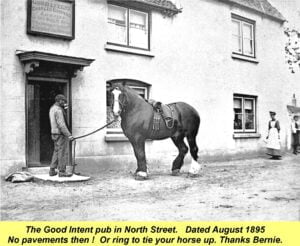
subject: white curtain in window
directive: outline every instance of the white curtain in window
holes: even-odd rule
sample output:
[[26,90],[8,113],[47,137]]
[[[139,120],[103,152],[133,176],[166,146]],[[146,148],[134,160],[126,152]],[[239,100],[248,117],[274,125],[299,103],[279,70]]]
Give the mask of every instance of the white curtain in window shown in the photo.
[[234,109],[241,109],[242,107],[242,100],[237,98],[235,98],[234,101]]
[[148,47],[148,14],[146,13],[141,12],[133,10],[130,10],[129,21],[130,21],[129,28],[129,45],[135,47],[147,49]]
[[127,45],[127,9],[117,6],[112,5],[108,5],[108,42],[110,42],[118,44],[122,44]]
[[245,110],[253,110],[253,100],[245,100],[245,106],[244,104]]

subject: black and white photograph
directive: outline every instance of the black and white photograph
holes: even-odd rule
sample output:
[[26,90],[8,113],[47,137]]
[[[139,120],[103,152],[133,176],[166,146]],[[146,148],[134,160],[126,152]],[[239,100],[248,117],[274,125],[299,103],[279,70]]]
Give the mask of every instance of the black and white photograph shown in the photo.
[[0,192],[0,221],[300,221],[300,0],[1,0],[0,11],[0,48],[0,159],[1,183]]

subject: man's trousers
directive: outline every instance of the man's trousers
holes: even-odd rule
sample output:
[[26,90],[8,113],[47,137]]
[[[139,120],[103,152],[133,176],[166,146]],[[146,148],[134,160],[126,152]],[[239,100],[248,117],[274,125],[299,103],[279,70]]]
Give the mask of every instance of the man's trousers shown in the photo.
[[68,137],[61,135],[52,134],[51,136],[54,143],[54,149],[52,158],[51,162],[50,167],[51,168],[55,169],[56,167],[59,171],[60,172],[65,172],[68,161]]
[[299,144],[299,133],[297,130],[297,133],[293,133],[292,136],[293,134],[293,152],[296,153],[297,153],[297,151]]

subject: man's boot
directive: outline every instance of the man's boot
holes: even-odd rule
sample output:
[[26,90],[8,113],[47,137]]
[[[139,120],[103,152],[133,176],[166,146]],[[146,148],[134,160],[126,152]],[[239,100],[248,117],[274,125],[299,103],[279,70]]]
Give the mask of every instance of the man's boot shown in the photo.
[[50,168],[49,175],[49,176],[53,176],[57,175],[57,170],[56,172],[55,168]]
[[65,171],[59,171],[59,172],[58,176],[61,177],[71,177],[73,174],[72,173],[68,173]]

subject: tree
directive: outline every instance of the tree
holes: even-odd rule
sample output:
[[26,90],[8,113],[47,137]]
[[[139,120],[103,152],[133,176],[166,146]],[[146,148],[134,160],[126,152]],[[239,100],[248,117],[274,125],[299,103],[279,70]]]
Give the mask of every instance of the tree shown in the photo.
[[287,41],[285,46],[286,58],[287,64],[289,65],[289,69],[290,69],[292,73],[300,69],[300,34],[297,30],[286,27],[284,31],[284,32],[287,37]]

